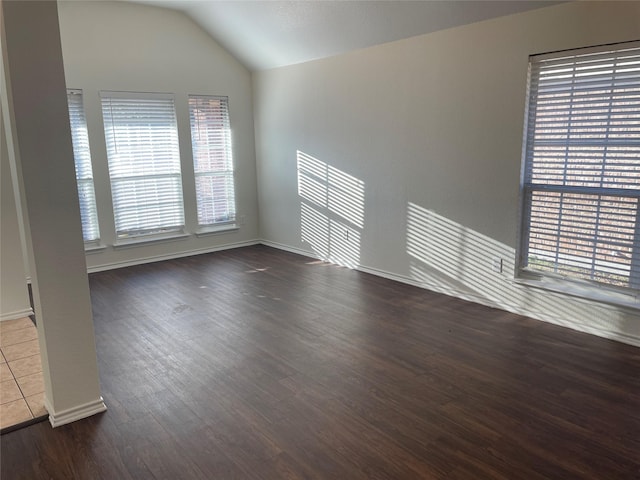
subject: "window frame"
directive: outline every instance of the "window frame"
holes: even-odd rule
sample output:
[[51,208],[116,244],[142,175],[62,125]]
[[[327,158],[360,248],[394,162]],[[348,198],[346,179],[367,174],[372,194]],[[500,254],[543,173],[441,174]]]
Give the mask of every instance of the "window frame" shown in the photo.
[[[532,68],[534,64],[565,57],[589,55],[612,51],[611,59],[615,56],[613,52],[640,48],[640,40],[615,44],[568,50],[539,55],[532,55],[529,60],[522,148],[519,213],[518,240],[516,255],[515,279],[518,283],[628,307],[640,308],[640,188],[610,188],[602,186],[605,176],[603,163],[600,188],[567,185],[564,179],[562,185],[547,183],[537,184],[528,178],[533,167],[535,116],[537,112],[532,113],[532,109],[537,108],[538,102],[534,97],[539,92],[534,84]],[[533,200],[531,198],[532,192],[559,192],[570,195],[593,196],[599,207],[604,201],[602,197],[622,197],[635,200],[635,226],[629,227],[633,232],[631,238],[632,251],[629,263],[629,286],[622,287],[591,279],[582,279],[576,276],[552,272],[546,272],[529,268],[528,261]],[[556,218],[559,226],[563,220],[562,211]],[[567,119],[569,133],[573,113]],[[595,252],[591,258],[592,263],[599,259]],[[568,135],[565,149],[569,150],[570,141]],[[605,153],[609,141],[608,136],[604,145]],[[625,145],[637,145],[626,141]],[[556,247],[556,254],[560,254],[560,249]],[[596,224],[600,219],[598,210]],[[581,142],[582,147],[589,142]],[[637,159],[632,155],[632,163]],[[636,102],[640,105],[640,97]],[[565,162],[565,172],[568,167]],[[611,92],[610,97],[615,97]]]
[[[187,105],[189,116],[189,131],[191,143],[192,161],[192,169],[194,177],[195,198],[196,202],[197,235],[220,232],[237,228],[238,215],[237,211],[235,173],[235,165],[233,159],[233,143],[229,102],[229,97],[221,95],[189,94],[187,98]],[[227,210],[228,217],[223,220],[208,222],[202,222],[201,213],[205,207],[199,203],[200,199],[198,179],[205,177],[221,177],[226,179],[226,190],[230,183],[231,194],[226,194],[224,199],[227,204]],[[199,123],[194,117],[194,109],[199,108],[191,102],[197,102],[201,100],[205,101],[209,99],[218,102],[220,111],[223,133],[214,133],[224,138],[218,141],[220,145],[211,146],[207,140],[204,145],[199,145],[196,136],[201,132]],[[222,169],[213,169],[199,171],[197,159],[200,149],[208,151],[217,147],[223,149],[224,165]],[[207,161],[213,161],[210,157]]]
[[[95,236],[88,239],[85,230],[85,222],[82,220],[82,230],[85,249],[90,249],[98,247],[101,241],[100,223],[97,211],[97,201],[95,191],[95,181],[93,173],[93,169],[91,151],[89,140],[85,108],[84,105],[84,95],[82,89],[67,88],[67,100],[70,122],[70,127],[73,151],[74,155],[74,163],[81,217],[85,207],[89,216],[87,220],[92,230],[95,230]],[[85,161],[84,170],[88,171],[89,175],[83,178],[79,178],[79,153],[88,157]],[[71,110],[75,107],[77,110],[75,113],[79,118],[74,121],[74,112]],[[83,192],[89,195],[88,204]],[[78,132],[74,125],[80,127],[82,131]],[[87,188],[81,190],[81,184]],[[76,125],[78,119],[82,124]],[[75,103],[74,98],[79,100]]]
[[[185,194],[183,186],[183,175],[179,137],[179,129],[175,95],[171,93],[107,91],[100,91],[101,106],[108,166],[108,174],[111,187],[111,195],[116,246],[130,244],[144,244],[150,241],[182,237],[185,233]],[[141,105],[155,101],[167,101],[172,106],[170,110],[172,117],[166,119],[171,127],[171,139],[166,142],[170,145],[171,167],[177,169],[170,173],[161,174],[157,173],[142,175],[114,175],[116,167],[112,151],[116,148],[111,142],[109,137],[114,134],[113,112],[107,113],[106,107],[108,101],[139,101]],[[166,224],[151,228],[119,228],[119,223],[124,221],[118,216],[124,216],[123,211],[119,211],[117,185],[121,183],[141,181],[145,179],[152,181],[163,177],[173,181],[175,203],[178,213],[176,217],[178,221],[171,225]],[[153,137],[154,133],[150,132],[148,137]]]

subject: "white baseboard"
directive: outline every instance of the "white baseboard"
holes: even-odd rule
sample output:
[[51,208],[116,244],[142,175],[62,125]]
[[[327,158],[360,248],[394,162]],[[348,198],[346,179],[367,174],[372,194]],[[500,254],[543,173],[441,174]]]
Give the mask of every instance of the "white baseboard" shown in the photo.
[[92,273],[126,267],[150,263],[174,259],[226,250],[231,249],[255,245],[260,243],[259,239],[240,242],[230,243],[216,246],[182,252],[168,254],[148,257],[139,258],[132,260],[92,266],[87,268],[88,273]]
[[[455,297],[496,308],[500,308],[499,306],[480,296],[457,290],[445,288],[439,285],[416,281],[415,279],[374,268],[360,265],[355,270],[403,283]],[[264,245],[304,256],[318,260],[329,261],[319,257],[313,252],[283,244],[266,240],[259,242]]]
[[261,240],[257,242],[263,245],[281,250],[300,255],[304,256],[318,260],[324,260],[315,255],[314,252],[298,248],[276,242],[274,242],[267,240]]
[[594,335],[600,337],[605,338],[638,347],[640,347],[640,337],[622,332],[601,329],[568,321],[564,318],[547,315],[541,315],[540,313],[527,310],[517,312],[515,308],[497,307],[504,310],[524,316],[574,330]]
[[356,270],[374,275],[414,286],[457,298],[468,301],[481,304],[493,308],[502,308],[498,304],[483,296],[433,283],[418,281],[410,277],[400,275],[366,266],[359,266]]
[[4,313],[0,314],[0,322],[5,321],[18,319],[22,318],[27,317],[34,314],[32,307],[25,309],[16,311]]
[[416,282],[414,279],[366,267],[359,267],[358,270],[368,273],[433,291],[490,307],[495,308],[519,315],[528,317],[574,330],[586,333],[640,347],[640,337],[624,333],[600,329],[586,325],[569,321],[564,318],[546,314],[536,311],[522,309],[510,304],[496,302],[488,298],[459,290],[443,287],[439,285],[424,282]]
[[102,412],[106,411],[107,409],[102,397],[94,401],[65,410],[57,412],[52,408],[47,398],[45,396],[44,405],[49,414],[49,420],[53,428],[55,428],[72,422],[83,419]]
[[[359,265],[356,270],[450,296],[532,318],[601,337],[640,347],[640,337],[622,332],[605,330],[569,321],[567,319],[534,311],[524,310],[515,305],[499,302],[478,294],[429,282],[422,282],[409,277],[370,267]],[[281,250],[319,260],[327,261],[319,257],[312,251],[280,243],[262,239],[226,244],[202,249],[137,259],[130,261],[99,265],[87,268],[89,273],[179,258],[260,244]]]
[[[536,311],[524,310],[514,305],[496,302],[486,297],[457,289],[446,287],[433,283],[421,282],[409,277],[361,265],[356,270],[392,280],[472,302],[513,313],[578,331],[613,340],[634,346],[640,347],[640,337],[622,332],[601,329],[569,321],[564,318],[546,314]],[[261,244],[293,253],[321,260],[313,252],[262,239]]]

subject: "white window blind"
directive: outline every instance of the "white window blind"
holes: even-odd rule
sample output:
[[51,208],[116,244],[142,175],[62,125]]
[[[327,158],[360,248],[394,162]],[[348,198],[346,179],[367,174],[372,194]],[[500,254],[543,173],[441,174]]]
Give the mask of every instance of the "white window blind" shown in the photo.
[[522,270],[546,275],[551,274],[639,292],[640,281],[640,42],[584,50],[577,50],[532,58],[530,64],[528,111],[523,182],[524,208],[520,265]]
[[77,186],[78,190],[83,237],[85,242],[98,242],[100,237],[96,205],[91,159],[85,114],[84,112],[82,91],[69,89],[67,93],[72,141],[73,147]]
[[202,226],[234,222],[236,218],[231,136],[227,97],[190,95],[189,100],[190,120],[196,189],[198,224]]
[[175,110],[173,98],[159,94],[130,94],[118,92],[101,92],[103,113],[116,231],[119,238],[168,232],[181,230],[184,226],[184,213],[180,161]]

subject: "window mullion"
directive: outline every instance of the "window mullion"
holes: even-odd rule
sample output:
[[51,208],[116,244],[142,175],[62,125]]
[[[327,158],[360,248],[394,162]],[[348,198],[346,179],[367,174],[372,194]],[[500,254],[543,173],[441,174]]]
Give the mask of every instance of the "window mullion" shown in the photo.
[[[607,110],[607,122],[605,130],[604,146],[600,171],[600,188],[604,188],[604,181],[608,151],[608,143],[611,126],[611,116],[613,104],[613,94],[617,65],[617,56],[614,56],[613,72],[612,73],[610,83],[610,92]],[[596,264],[597,258],[597,252],[599,240],[601,219],[601,207],[602,197],[598,195],[598,200],[596,206],[596,221],[593,244],[592,253],[590,278],[595,279]]]
[[554,264],[553,268],[555,273],[558,273],[559,260],[560,250],[560,241],[562,237],[562,227],[564,215],[564,198],[565,194],[561,192],[560,197],[556,232],[555,253]]
[[635,228],[633,245],[632,249],[630,277],[629,282],[632,289],[640,290],[640,199],[636,199],[636,211]]
[[[571,91],[570,96],[566,140],[564,151],[564,160],[562,186],[567,184],[567,177],[569,157],[569,150],[571,142],[571,131],[573,123],[573,115],[575,95],[575,82],[576,66],[574,63],[573,68],[570,90]],[[565,195],[561,192],[560,199],[558,225],[557,229],[555,251],[554,268],[554,272],[558,273],[560,258],[560,254],[562,234],[562,227],[564,216]]]

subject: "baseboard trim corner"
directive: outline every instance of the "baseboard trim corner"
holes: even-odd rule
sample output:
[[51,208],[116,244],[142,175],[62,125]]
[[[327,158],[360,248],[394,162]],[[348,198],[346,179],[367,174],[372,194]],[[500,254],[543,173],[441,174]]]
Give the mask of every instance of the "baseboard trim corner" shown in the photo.
[[49,414],[49,421],[53,428],[59,427],[75,421],[80,420],[105,411],[107,410],[106,404],[104,402],[102,396],[97,400],[64,410],[56,412],[54,410],[46,397],[44,401],[44,405]]
[[314,252],[305,250],[300,248],[292,247],[291,246],[267,240],[261,240],[257,243],[273,248],[281,250],[315,259],[322,260],[321,258],[314,254]]
[[28,308],[26,309],[20,310],[12,312],[4,313],[0,314],[0,322],[5,321],[14,320],[34,315],[34,312],[32,308]]

